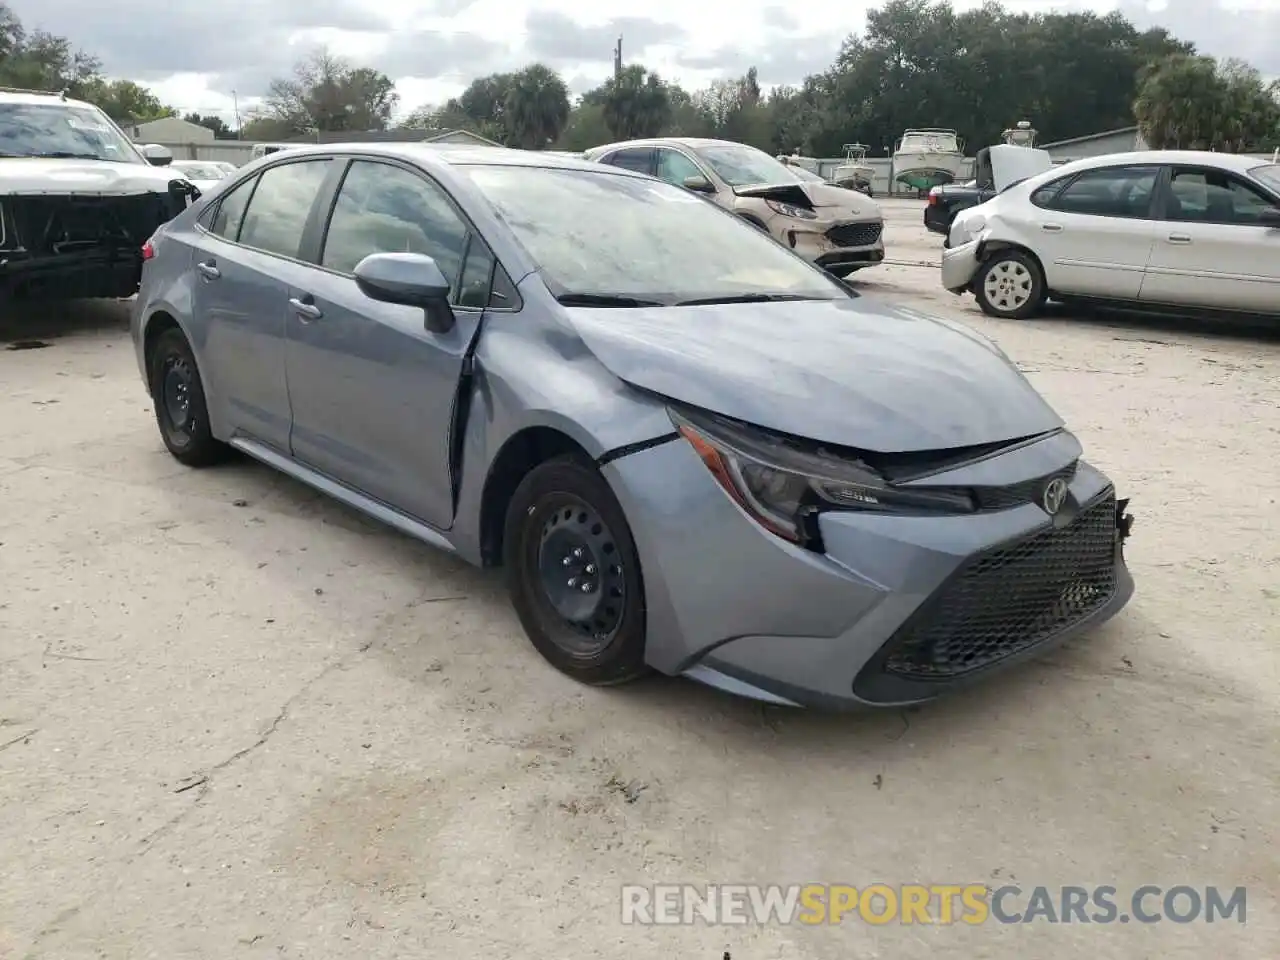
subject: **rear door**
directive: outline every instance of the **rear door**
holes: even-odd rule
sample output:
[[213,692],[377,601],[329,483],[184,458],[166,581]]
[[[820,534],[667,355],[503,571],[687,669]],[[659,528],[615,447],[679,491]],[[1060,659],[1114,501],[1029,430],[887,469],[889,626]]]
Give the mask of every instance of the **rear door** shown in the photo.
[[288,288],[284,273],[291,258],[296,258],[305,223],[328,168],[329,160],[314,159],[273,166],[223,195],[194,254],[195,285],[194,308],[198,328],[204,330],[203,358],[217,403],[223,407],[233,434],[250,437],[287,452],[291,417],[285,374],[285,326]]
[[1055,181],[1032,193],[1028,240],[1044,265],[1049,289],[1062,294],[1133,300],[1139,296],[1158,226],[1155,217],[1156,185],[1161,171],[1158,165],[1096,167],[1063,181]]
[[[484,242],[443,187],[418,169],[387,160],[355,159],[346,170],[314,258],[317,264],[289,290],[287,372],[293,412],[292,453],[297,459],[391,507],[443,530],[450,528],[453,519],[452,430],[463,364],[491,299],[498,309],[512,309],[518,294]],[[422,309],[371,300],[360,291],[353,277],[354,267],[369,254],[412,251],[432,257],[450,282],[456,325],[445,334],[428,331]]]
[[1259,213],[1280,204],[1255,185],[1232,173],[1211,167],[1176,166],[1171,169],[1167,187],[1162,191],[1163,219],[1142,290],[1142,300],[1161,304],[1265,312],[1280,312],[1280,231],[1260,222]]

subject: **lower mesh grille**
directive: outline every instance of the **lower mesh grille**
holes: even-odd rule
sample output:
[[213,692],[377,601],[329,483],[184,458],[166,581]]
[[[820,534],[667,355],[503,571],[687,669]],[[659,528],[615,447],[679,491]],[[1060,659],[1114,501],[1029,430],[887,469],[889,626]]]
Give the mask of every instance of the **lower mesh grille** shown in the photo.
[[858,224],[846,224],[833,227],[827,231],[827,236],[832,243],[840,247],[859,247],[876,243],[882,233],[883,223],[860,223]]
[[1014,544],[1003,546],[972,558],[887,645],[886,671],[902,677],[919,680],[946,680],[979,670],[1045,641],[1103,607],[1116,592],[1115,567],[1116,500],[1111,492],[1082,511],[1069,525],[1044,531]]

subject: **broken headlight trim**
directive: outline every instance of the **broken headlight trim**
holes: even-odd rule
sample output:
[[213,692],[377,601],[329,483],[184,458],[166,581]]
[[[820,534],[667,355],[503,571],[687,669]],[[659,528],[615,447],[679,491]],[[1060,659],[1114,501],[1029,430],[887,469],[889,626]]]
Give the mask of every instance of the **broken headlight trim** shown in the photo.
[[892,486],[865,464],[816,452],[812,453],[774,438],[766,433],[712,416],[668,409],[669,415],[681,436],[688,441],[725,493],[767,531],[796,544],[808,544],[816,538],[815,515],[830,510],[904,514],[964,514],[977,509],[969,493],[955,490],[911,490]]
[[779,201],[766,199],[765,202],[767,207],[775,213],[791,218],[807,220],[816,220],[818,216],[815,211]]

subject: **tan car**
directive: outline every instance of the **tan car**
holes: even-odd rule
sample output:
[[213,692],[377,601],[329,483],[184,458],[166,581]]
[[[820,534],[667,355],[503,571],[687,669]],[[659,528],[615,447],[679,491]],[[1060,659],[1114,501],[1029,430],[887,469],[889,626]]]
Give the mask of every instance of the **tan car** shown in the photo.
[[735,142],[685,137],[626,141],[596,147],[584,152],[587,159],[645,173],[701,194],[767,232],[800,255],[840,278],[884,260],[883,219],[879,206],[863,194],[830,184],[787,166],[763,151]]

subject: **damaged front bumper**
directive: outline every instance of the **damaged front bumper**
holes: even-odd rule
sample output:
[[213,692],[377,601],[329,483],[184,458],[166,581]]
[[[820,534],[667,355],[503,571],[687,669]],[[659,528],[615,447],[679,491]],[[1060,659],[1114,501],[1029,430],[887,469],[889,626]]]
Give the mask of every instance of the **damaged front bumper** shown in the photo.
[[88,298],[125,298],[137,292],[141,275],[143,243],[161,226],[199,197],[199,191],[186,180],[173,180],[165,192],[150,191],[124,195],[33,193],[0,194],[0,303],[17,300],[58,300]]

